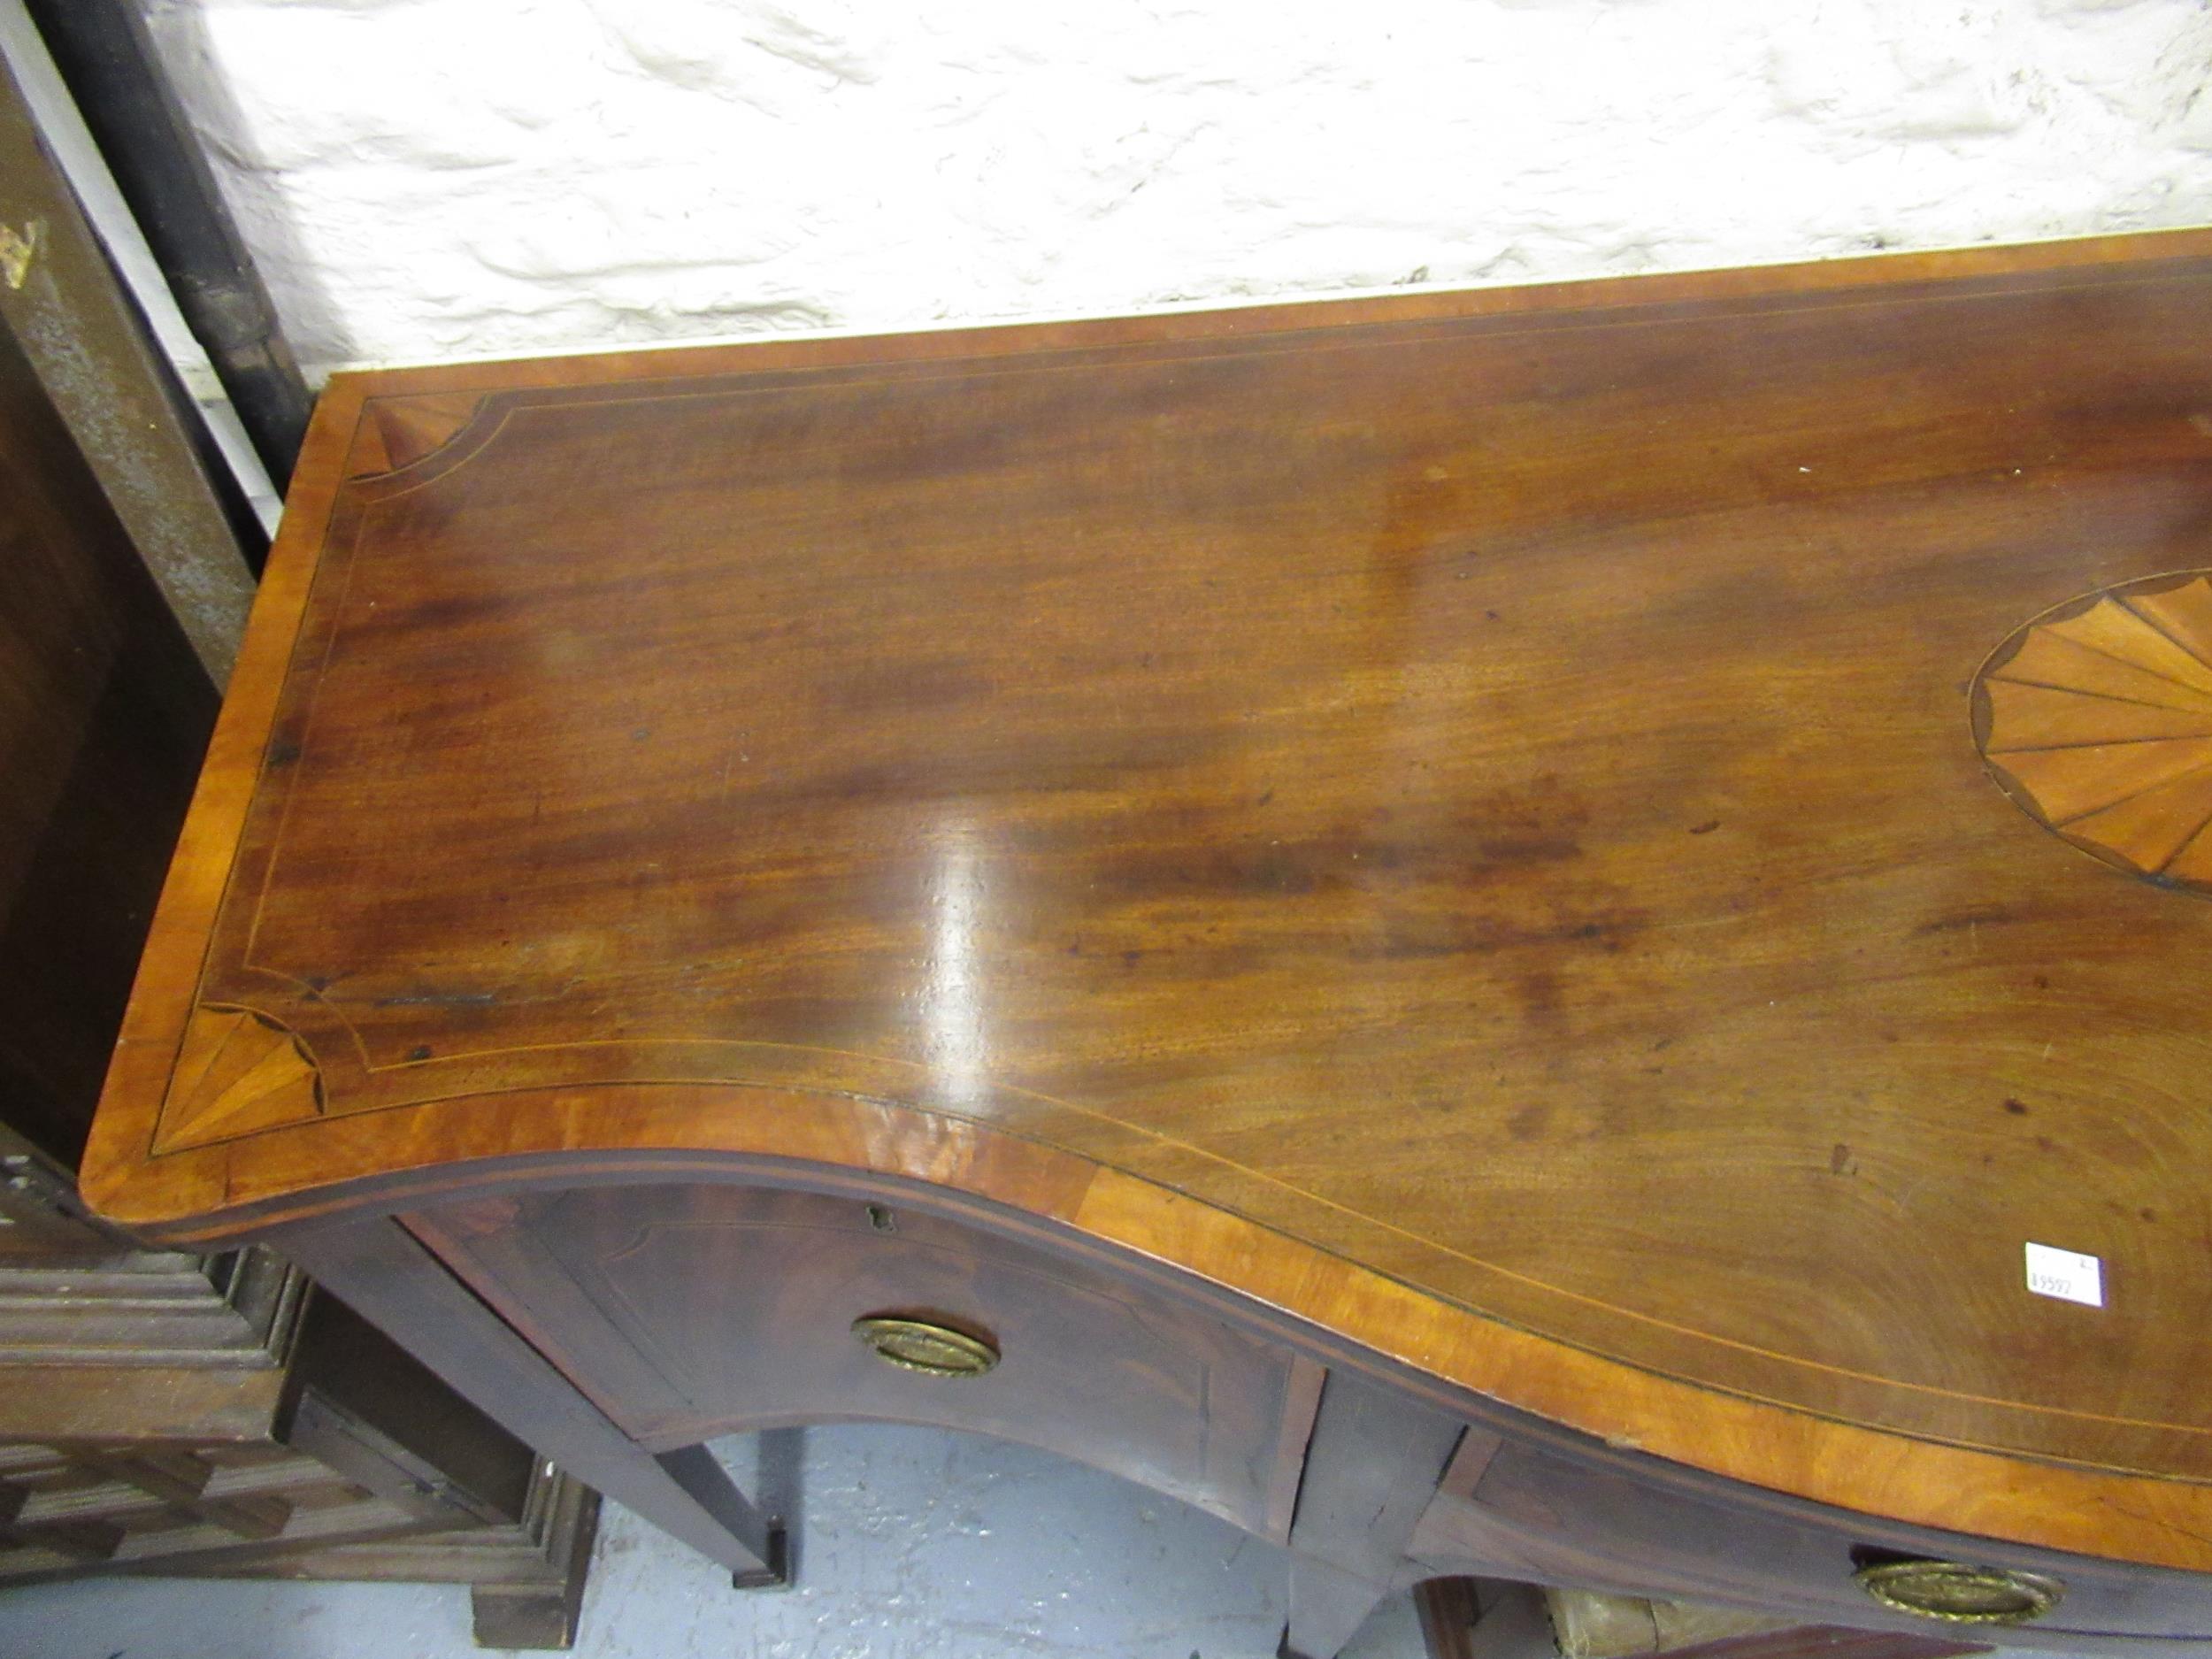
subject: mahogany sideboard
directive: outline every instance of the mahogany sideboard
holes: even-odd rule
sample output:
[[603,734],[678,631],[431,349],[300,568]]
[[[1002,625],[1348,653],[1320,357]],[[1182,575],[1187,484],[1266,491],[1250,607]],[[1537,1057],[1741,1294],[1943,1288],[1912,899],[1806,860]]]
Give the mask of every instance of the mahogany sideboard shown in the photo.
[[733,1430],[857,1417],[940,1424],[1048,1446],[1204,1508],[1292,1553],[1290,1652],[1323,1659],[1391,1586],[1450,1571],[1700,1601],[1858,1629],[2115,1653],[2212,1637],[2212,234],[2173,234],[2031,248],[1086,322],[349,373],[324,395],[117,1049],[84,1179],[109,1217],[176,1241],[272,1241],[532,1445],[753,1583],[779,1575],[778,1540],[701,1445]]

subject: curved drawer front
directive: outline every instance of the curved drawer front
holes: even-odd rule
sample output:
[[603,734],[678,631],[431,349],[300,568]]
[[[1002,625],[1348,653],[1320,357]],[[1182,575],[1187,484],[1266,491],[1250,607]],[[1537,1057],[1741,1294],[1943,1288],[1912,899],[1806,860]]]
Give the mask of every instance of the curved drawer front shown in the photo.
[[[2140,1649],[2143,1640],[2212,1640],[2212,1578],[2022,1548],[1912,1528],[1707,1483],[1561,1446],[1516,1444],[1472,1430],[1417,1529],[1409,1553],[1436,1571],[1479,1571],[1490,1575],[1785,1612],[1820,1624],[1888,1629],[2010,1647],[2050,1647],[2077,1652]],[[1868,1590],[1867,1568],[1909,1561],[1954,1563],[2055,1594],[2020,1624],[1963,1623],[1909,1612]]]
[[[754,1187],[674,1184],[590,1187],[452,1202],[403,1217],[405,1225],[628,1433],[660,1450],[734,1431],[854,1418],[926,1424],[1039,1445],[1205,1509],[1256,1534],[1302,1549],[1315,1474],[1387,1458],[1384,1445],[1349,1446],[1348,1417],[1321,1409],[1325,1368],[1225,1302],[1217,1312],[1037,1237],[1015,1238],[900,1204]],[[1406,1547],[1408,1563],[1364,1563],[1369,1577],[1458,1572],[1753,1608],[1817,1624],[2084,1652],[2212,1641],[2212,1578],[1985,1541],[1780,1497],[1503,1417],[1470,1398],[1458,1408],[1410,1378],[1403,1392],[1371,1376],[1359,1388],[1452,1435],[1471,1422]],[[1954,1624],[1893,1610],[1854,1578],[1869,1563],[1914,1558],[1948,1561],[2055,1582],[2059,1599],[2029,1624],[2004,1628]]]
[[1279,1541],[1286,1535],[1322,1373],[1313,1363],[1083,1263],[897,1206],[744,1187],[605,1187],[449,1206],[407,1217],[407,1225],[631,1434],[662,1448],[749,1428],[858,1418],[929,1424],[1035,1444],[1126,1477]]

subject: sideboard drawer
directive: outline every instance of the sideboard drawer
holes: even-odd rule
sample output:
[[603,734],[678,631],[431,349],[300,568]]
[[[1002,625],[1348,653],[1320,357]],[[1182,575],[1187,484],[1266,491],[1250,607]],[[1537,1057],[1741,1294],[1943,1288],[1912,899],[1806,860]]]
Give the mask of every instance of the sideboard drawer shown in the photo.
[[[2212,1578],[1948,1534],[1714,1487],[1701,1492],[1676,1479],[1640,1479],[1625,1468],[1473,1431],[1421,1520],[1409,1553],[1432,1569],[1756,1609],[1821,1624],[1964,1637],[2005,1647],[2103,1653],[2148,1639],[2183,1640],[2199,1653],[2212,1638]],[[1958,1623],[1886,1609],[1854,1577],[1874,1562],[1938,1561],[2029,1576],[2060,1593],[2054,1605],[2032,1622],[2016,1625]]]
[[[1273,1541],[1285,1538],[1323,1374],[1317,1365],[1085,1262],[898,1205],[754,1187],[687,1185],[605,1187],[449,1205],[405,1217],[407,1225],[629,1432],[657,1449],[749,1429],[857,1418],[926,1424],[1040,1445],[1188,1502]],[[870,1320],[904,1322],[889,1329],[855,1327]]]

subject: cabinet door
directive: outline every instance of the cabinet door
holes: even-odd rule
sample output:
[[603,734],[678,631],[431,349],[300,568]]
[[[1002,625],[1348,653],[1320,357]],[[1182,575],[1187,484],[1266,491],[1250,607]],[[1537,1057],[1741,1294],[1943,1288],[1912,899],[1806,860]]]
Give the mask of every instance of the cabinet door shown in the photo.
[[[1084,1260],[895,1206],[757,1187],[609,1187],[450,1205],[406,1217],[407,1225],[627,1432],[658,1449],[741,1429],[856,1419],[927,1424],[1037,1445],[1135,1480],[1276,1541],[1285,1539],[1323,1372],[1312,1363]],[[952,1332],[990,1367],[980,1375],[932,1374],[886,1361],[854,1328],[874,1317]]]

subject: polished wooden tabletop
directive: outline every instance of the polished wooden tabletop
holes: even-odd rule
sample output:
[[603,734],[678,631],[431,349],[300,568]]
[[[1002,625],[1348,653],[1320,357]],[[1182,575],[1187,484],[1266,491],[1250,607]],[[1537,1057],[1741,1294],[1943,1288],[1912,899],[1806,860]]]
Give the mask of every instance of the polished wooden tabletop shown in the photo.
[[[567,1152],[592,1169],[712,1152],[886,1171],[983,1195],[1184,1265],[1495,1398],[1668,1456],[1812,1497],[2062,1547],[2212,1567],[2212,239],[2183,234],[1952,256],[1031,327],[342,375],[325,398],[119,1054],[86,1179],[111,1215],[204,1239],[450,1182],[474,1160]],[[2101,1306],[2031,1290],[2027,1244],[2098,1257]]]

